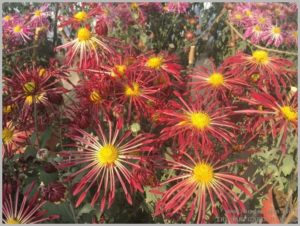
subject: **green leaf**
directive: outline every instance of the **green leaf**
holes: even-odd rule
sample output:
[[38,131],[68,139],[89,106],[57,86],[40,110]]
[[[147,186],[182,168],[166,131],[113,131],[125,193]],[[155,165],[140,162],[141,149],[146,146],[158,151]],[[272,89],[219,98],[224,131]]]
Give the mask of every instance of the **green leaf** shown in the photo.
[[43,206],[43,210],[44,209],[48,211],[47,214],[49,215],[56,214],[60,215],[59,221],[65,223],[74,223],[74,221],[72,213],[68,204],[68,202],[60,203],[61,204],[56,204],[48,202]]
[[79,211],[77,215],[79,218],[82,214],[86,214],[90,213],[95,210],[95,209],[91,207],[90,203],[86,203]]
[[46,185],[48,185],[50,183],[58,180],[58,176],[57,172],[53,173],[48,173],[43,170],[41,170],[40,173],[40,180]]
[[292,155],[286,155],[284,159],[283,158],[283,163],[281,169],[282,173],[286,176],[290,174],[295,167],[295,163],[293,159]]

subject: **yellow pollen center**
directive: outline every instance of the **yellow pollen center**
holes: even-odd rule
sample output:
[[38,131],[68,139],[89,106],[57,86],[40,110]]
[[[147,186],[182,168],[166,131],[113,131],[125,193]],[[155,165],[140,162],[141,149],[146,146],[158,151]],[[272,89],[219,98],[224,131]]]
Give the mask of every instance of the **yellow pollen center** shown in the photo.
[[41,10],[36,10],[34,13],[34,15],[38,17],[41,16],[42,12]]
[[253,82],[257,82],[260,78],[260,74],[253,74],[251,75],[251,79]]
[[248,10],[245,11],[247,12],[245,12],[248,17],[251,17],[252,15],[252,11]]
[[210,116],[206,113],[202,112],[195,112],[190,114],[189,119],[192,125],[193,126],[198,129],[203,130],[209,126],[211,122],[211,120]]
[[214,176],[213,167],[210,165],[206,163],[197,163],[193,170],[193,176],[192,176],[195,181],[199,184],[207,186],[208,185],[213,181]]
[[260,24],[264,24],[266,20],[264,17],[259,17],[258,21]]
[[223,85],[224,83],[224,78],[222,74],[218,73],[212,73],[208,79],[208,83],[209,83],[214,87],[219,87]]
[[91,37],[91,32],[86,28],[80,28],[77,33],[77,37],[79,40],[80,41],[86,41],[90,39]]
[[138,4],[136,3],[131,3],[131,9],[135,10],[139,8]]
[[125,65],[115,65],[115,66],[111,72],[111,76],[113,77],[117,77],[117,73],[116,75],[115,71],[119,73],[119,74],[123,76],[124,75],[127,68],[127,66]]
[[22,27],[20,25],[16,25],[13,29],[14,32],[17,33],[21,32],[22,31]]
[[260,32],[261,30],[260,26],[259,25],[255,25],[257,26],[254,26],[254,31]]
[[101,102],[101,98],[102,100],[100,93],[97,91],[95,90],[91,92],[89,97],[92,102],[97,103]]
[[3,107],[3,112],[4,114],[8,114],[12,111],[13,107],[12,105],[8,105]]
[[253,59],[257,62],[255,63],[262,64],[266,64],[270,61],[269,60],[268,52],[261,50],[257,50],[253,52],[252,55]]
[[32,82],[28,82],[24,84],[23,89],[26,95],[33,94],[36,88],[36,85],[34,81],[30,81]]
[[46,69],[42,68],[41,68],[38,73],[39,76],[42,77],[45,75],[46,71]]
[[11,16],[10,15],[6,15],[3,19],[6,21],[7,21],[11,20]]
[[272,29],[272,33],[277,35],[281,33],[281,28],[279,27],[273,27]]
[[131,86],[127,85],[125,87],[125,95],[128,96],[138,96],[142,93],[141,92],[140,88],[138,84],[134,82]]
[[12,218],[8,218],[6,221],[6,224],[21,224],[20,221],[17,220],[11,217]]
[[86,12],[82,11],[78,12],[74,15],[74,18],[81,22],[86,20],[88,16]]
[[159,69],[160,69],[163,63],[163,58],[161,57],[152,57],[148,59],[146,63],[146,66],[150,68],[158,70]]
[[114,146],[111,144],[107,144],[102,147],[102,149],[101,147],[97,153],[97,159],[100,165],[107,165],[115,163],[115,162],[118,158],[118,149]]
[[240,14],[236,14],[235,17],[237,20],[241,20],[242,19],[242,15]]
[[11,142],[14,134],[14,131],[8,128],[4,128],[2,132],[2,138],[5,144],[7,144]]
[[284,117],[285,118],[290,121],[296,121],[298,116],[298,112],[296,110],[289,106],[284,106],[282,107],[281,108],[281,112]]

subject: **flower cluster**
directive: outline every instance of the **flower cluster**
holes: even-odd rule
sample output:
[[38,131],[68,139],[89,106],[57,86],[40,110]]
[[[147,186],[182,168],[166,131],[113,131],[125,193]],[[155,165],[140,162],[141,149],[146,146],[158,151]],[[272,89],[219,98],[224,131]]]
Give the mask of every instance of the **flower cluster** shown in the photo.
[[249,3],[241,3],[237,4],[228,4],[227,6],[230,10],[229,16],[232,23],[238,26],[243,30],[245,38],[250,39],[252,43],[256,44],[263,43],[267,46],[271,45],[276,47],[287,46],[289,47],[298,45],[298,36],[297,25],[296,21],[292,21],[293,15],[297,14],[297,7],[296,3],[275,3],[277,4],[259,3],[255,4]]
[[[125,38],[122,29],[136,32],[138,37],[152,43],[159,28],[153,30],[150,38],[145,34],[154,27],[151,16],[152,12],[163,14],[163,19],[173,18],[190,23],[184,29],[196,28],[198,16],[189,11],[193,9],[191,3],[61,3],[53,15],[46,3],[25,18],[15,14],[5,15],[3,26],[5,43],[12,42],[14,46],[28,43],[40,27],[50,27],[48,16],[55,16],[56,27],[51,55],[47,60],[35,58],[29,63],[12,62],[13,69],[5,71],[3,82],[3,100],[2,155],[4,170],[3,222],[9,224],[55,222],[61,213],[46,215],[47,211],[56,205],[65,209],[69,207],[74,222],[81,221],[87,214],[93,222],[107,223],[114,209],[129,205],[151,206],[151,217],[160,216],[165,221],[195,223],[217,222],[216,218],[225,216],[227,223],[238,223],[248,209],[244,199],[252,198],[252,194],[257,188],[247,175],[239,171],[239,164],[247,162],[249,156],[237,157],[234,152],[240,152],[255,148],[259,152],[260,146],[252,140],[264,142],[263,138],[267,136],[271,144],[280,138],[281,152],[286,153],[288,136],[297,136],[298,113],[295,63],[264,48],[240,51],[220,61],[212,58],[196,66],[186,62],[187,54],[165,46],[167,42],[149,47],[135,45],[128,34]],[[267,4],[227,4],[231,22],[245,29],[245,37],[250,38],[252,42],[278,46],[285,42],[289,43],[287,34],[293,27],[284,27],[288,14],[296,13],[292,4]],[[261,29],[259,34],[254,32],[258,25]],[[29,188],[20,189],[23,184]],[[146,33],[139,35],[140,29]],[[29,183],[32,179],[38,182]]]

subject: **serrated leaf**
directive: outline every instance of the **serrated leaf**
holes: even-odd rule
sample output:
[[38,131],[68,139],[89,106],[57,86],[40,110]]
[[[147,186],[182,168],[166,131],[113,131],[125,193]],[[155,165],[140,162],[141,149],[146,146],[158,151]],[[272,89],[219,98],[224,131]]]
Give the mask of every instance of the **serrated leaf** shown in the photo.
[[290,155],[286,155],[284,159],[283,158],[283,163],[281,168],[280,168],[282,172],[285,176],[289,175],[295,167],[295,163],[292,156]]
[[58,204],[54,204],[54,203],[47,202],[43,207],[43,209],[47,210],[47,215],[57,214],[60,215],[59,221],[65,223],[74,223],[74,221],[72,213],[70,209],[70,207],[67,202],[62,203]]
[[57,172],[53,173],[48,173],[43,170],[41,170],[40,173],[40,178],[41,182],[42,182],[46,185],[48,185],[50,183],[58,180],[58,176]]

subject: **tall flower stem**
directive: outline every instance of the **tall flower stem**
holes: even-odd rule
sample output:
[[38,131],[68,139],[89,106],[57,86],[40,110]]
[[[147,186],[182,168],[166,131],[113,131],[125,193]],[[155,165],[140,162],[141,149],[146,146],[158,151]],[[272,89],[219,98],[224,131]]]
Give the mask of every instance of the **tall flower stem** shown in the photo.
[[40,149],[40,142],[38,132],[38,126],[37,111],[37,105],[35,97],[33,102],[34,108],[34,124],[36,139],[35,137],[34,145],[37,141],[37,148]]

